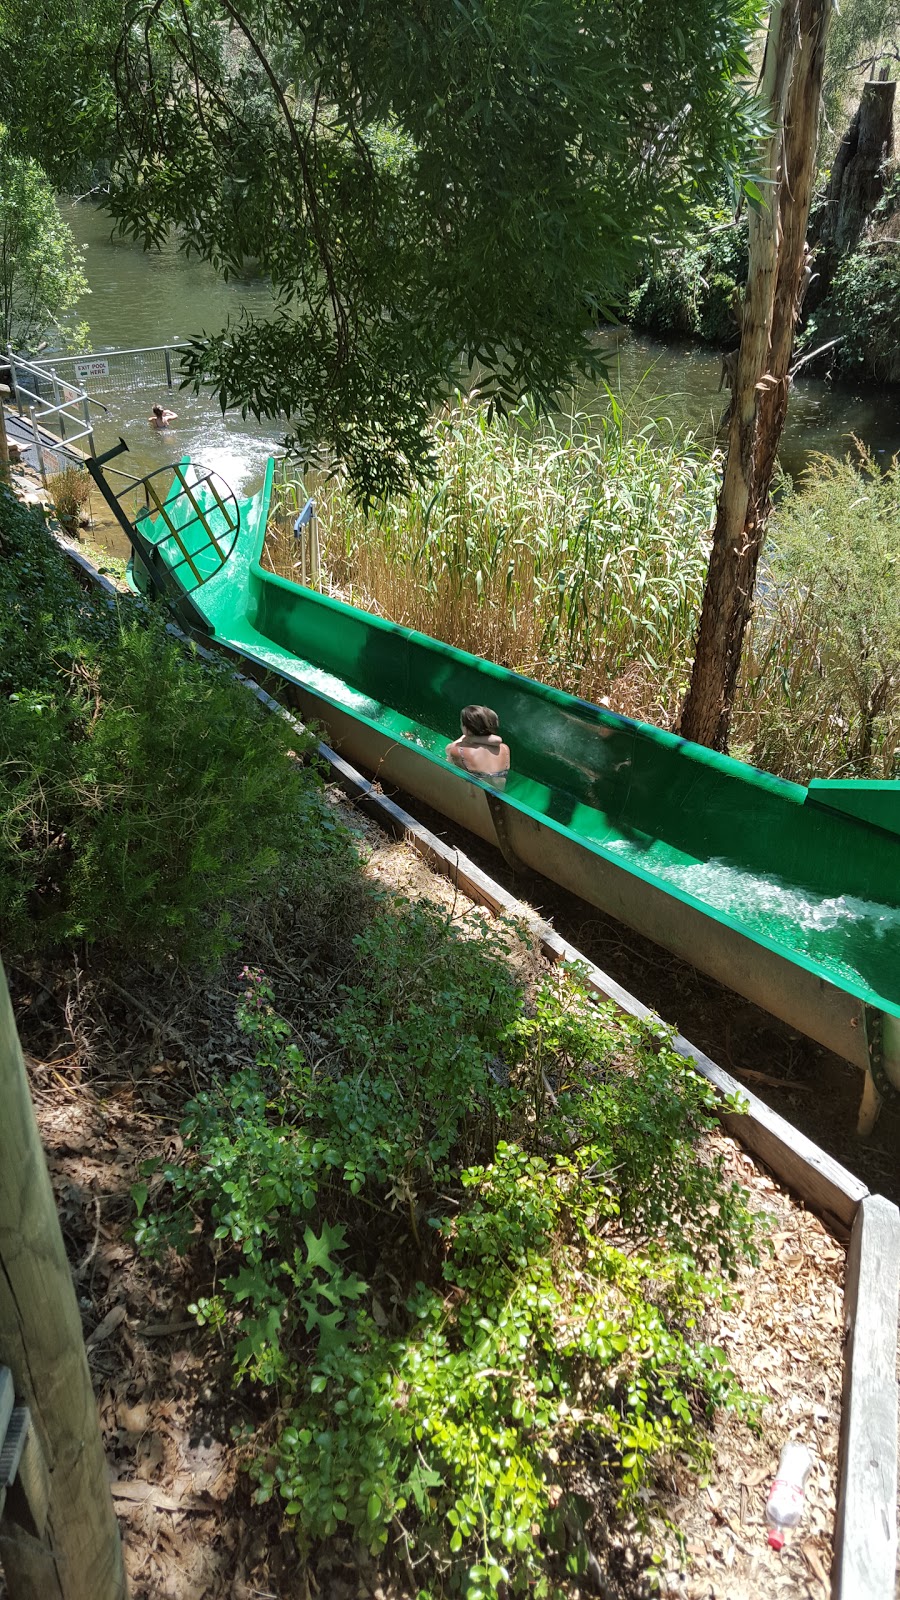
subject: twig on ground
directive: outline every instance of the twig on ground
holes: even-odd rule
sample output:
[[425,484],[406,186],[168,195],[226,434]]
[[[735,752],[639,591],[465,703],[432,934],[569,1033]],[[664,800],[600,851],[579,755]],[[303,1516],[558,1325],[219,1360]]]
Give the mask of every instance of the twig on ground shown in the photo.
[[153,1010],[110,977],[105,976],[103,982],[139,1012],[163,1034],[167,1036],[185,1052],[185,1058],[194,1088],[198,1089],[191,1060],[192,1047],[180,1032],[164,1019],[159,1017]]
[[88,1250],[82,1260],[74,1271],[74,1276],[77,1280],[82,1278],[93,1261],[96,1255],[99,1246],[101,1219],[101,1197],[94,1195],[95,1222],[93,1240]]

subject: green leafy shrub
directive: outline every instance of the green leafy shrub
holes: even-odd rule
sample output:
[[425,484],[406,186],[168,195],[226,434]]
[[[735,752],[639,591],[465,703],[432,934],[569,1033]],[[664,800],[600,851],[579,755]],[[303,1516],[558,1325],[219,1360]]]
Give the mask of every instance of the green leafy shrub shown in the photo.
[[699,207],[694,232],[686,245],[661,250],[645,278],[633,288],[628,298],[627,319],[634,326],[660,336],[688,335],[715,345],[734,343],[739,330],[733,307],[735,294],[742,291],[747,278],[748,264],[746,226],[737,225],[725,211]]
[[91,480],[87,472],[79,468],[69,466],[49,478],[48,485],[54,512],[64,530],[71,535],[77,536],[85,506],[89,505],[91,489]]
[[799,781],[815,776],[897,777],[900,773],[900,607],[896,601],[900,574],[900,460],[895,459],[884,474],[862,449],[855,461],[818,457],[798,488],[788,487],[774,517],[769,536],[765,571],[744,663],[734,725],[734,752]]
[[12,693],[53,681],[56,673],[50,656],[54,644],[72,619],[84,620],[89,610],[85,597],[66,564],[40,512],[22,505],[7,488],[0,485],[0,696],[7,697]]
[[804,336],[804,345],[810,348],[837,334],[841,338],[830,358],[836,372],[843,376],[861,377],[878,382],[897,382],[900,378],[900,255],[896,239],[888,237],[884,243],[867,244],[841,261],[827,298],[811,320]]
[[250,900],[276,893],[288,861],[325,848],[316,779],[293,758],[282,723],[263,712],[223,669],[210,666],[175,644],[161,623],[130,605],[119,615],[102,599],[93,602],[76,589],[40,515],[24,510],[4,494],[0,499],[4,612],[0,654],[0,935],[10,956],[77,940],[152,959],[214,960],[229,948]]
[[0,340],[5,348],[10,343],[17,352],[31,351],[51,332],[75,349],[89,347],[89,332],[86,322],[72,323],[71,314],[80,299],[90,291],[83,267],[83,250],[76,245],[72,231],[63,220],[54,191],[45,171],[33,160],[16,156],[7,128],[0,123]]
[[634,1507],[658,1465],[676,1453],[699,1466],[707,1455],[705,1420],[721,1405],[753,1420],[754,1407],[699,1331],[706,1305],[727,1293],[726,1273],[754,1249],[754,1223],[717,1162],[698,1159],[697,1142],[711,1125],[712,1091],[670,1050],[664,1030],[647,1030],[592,1004],[573,973],[549,978],[526,1014],[487,928],[463,938],[434,910],[392,905],[373,919],[330,1018],[318,1017],[316,1054],[297,1041],[273,1009],[273,991],[258,973],[247,972],[241,1024],[256,1040],[257,1063],[196,1100],[183,1124],[186,1158],[165,1168],[148,1216],[148,1185],[139,1185],[137,1237],[148,1252],[211,1232],[216,1291],[193,1307],[231,1352],[236,1378],[278,1390],[278,1420],[251,1462],[259,1501],[278,1495],[304,1552],[338,1531],[414,1571],[421,1595],[561,1594],[564,1578],[586,1572],[592,1505],[581,1497],[587,1473]]

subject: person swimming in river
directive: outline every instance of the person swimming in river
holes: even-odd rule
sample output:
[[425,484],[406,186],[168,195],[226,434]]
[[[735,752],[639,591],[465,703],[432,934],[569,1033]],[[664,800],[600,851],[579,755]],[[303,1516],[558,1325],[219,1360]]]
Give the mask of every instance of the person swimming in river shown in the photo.
[[166,429],[170,426],[171,422],[177,419],[177,413],[167,409],[159,404],[153,404],[149,420],[151,425],[159,429]]
[[461,737],[446,746],[446,758],[465,771],[500,789],[504,788],[510,769],[510,751],[500,736],[498,715],[491,708],[479,705],[468,705],[461,712]]

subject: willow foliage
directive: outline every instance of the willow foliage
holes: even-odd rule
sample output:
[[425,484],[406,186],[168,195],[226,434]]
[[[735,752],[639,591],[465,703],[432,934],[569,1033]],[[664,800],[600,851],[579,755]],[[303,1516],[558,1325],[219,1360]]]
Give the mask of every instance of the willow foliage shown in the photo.
[[[717,193],[725,171],[739,171],[757,114],[748,91],[745,48],[754,19],[754,0],[591,0],[422,0],[203,0],[172,6],[154,0],[129,7],[112,53],[116,121],[110,209],[123,230],[153,247],[176,225],[184,247],[231,275],[253,268],[270,277],[279,301],[269,317],[244,316],[218,336],[199,338],[187,365],[192,378],[212,383],[222,402],[257,416],[287,419],[290,438],[305,460],[340,458],[363,499],[403,487],[430,464],[426,423],[435,405],[477,370],[479,395],[503,410],[528,391],[544,406],[577,374],[597,370],[591,326],[618,303],[649,243],[680,234],[696,201]],[[97,88],[98,115],[108,117],[106,89]],[[72,0],[36,0],[55,12]]]

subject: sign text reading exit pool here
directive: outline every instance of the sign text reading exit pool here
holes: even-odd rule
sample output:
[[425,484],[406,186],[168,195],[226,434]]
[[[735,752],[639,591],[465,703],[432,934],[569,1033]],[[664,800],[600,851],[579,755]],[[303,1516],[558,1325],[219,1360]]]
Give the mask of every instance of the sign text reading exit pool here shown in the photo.
[[74,364],[75,376],[78,382],[83,382],[92,378],[108,376],[109,372],[109,361],[104,358],[91,358],[93,359],[79,361]]

